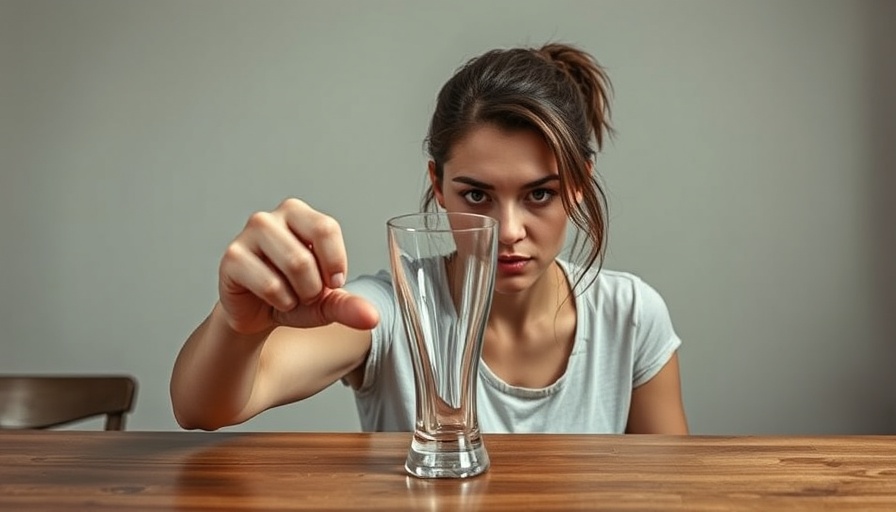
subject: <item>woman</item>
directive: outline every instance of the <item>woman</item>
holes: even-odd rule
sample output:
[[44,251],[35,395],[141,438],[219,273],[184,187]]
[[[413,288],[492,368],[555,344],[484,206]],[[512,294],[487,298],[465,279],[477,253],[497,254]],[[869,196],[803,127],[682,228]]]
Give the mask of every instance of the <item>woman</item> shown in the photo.
[[[688,433],[681,397],[677,350],[680,344],[661,296],[634,275],[599,268],[605,240],[605,200],[594,173],[594,158],[609,132],[608,78],[592,56],[570,45],[550,44],[538,49],[494,50],[468,62],[441,89],[427,139],[431,188],[424,197],[424,207],[483,214],[499,220],[499,255],[494,297],[484,340],[477,402],[480,428],[485,432]],[[354,389],[364,430],[413,430],[415,388],[399,314],[393,307],[391,283],[386,272],[345,283],[347,259],[338,222],[296,199],[288,199],[272,212],[256,212],[226,251],[220,263],[219,300],[209,317],[192,333],[177,358],[170,386],[176,419],[185,428],[215,429],[245,421],[268,408],[308,398],[340,379]],[[569,219],[578,227],[572,262],[562,258]]]

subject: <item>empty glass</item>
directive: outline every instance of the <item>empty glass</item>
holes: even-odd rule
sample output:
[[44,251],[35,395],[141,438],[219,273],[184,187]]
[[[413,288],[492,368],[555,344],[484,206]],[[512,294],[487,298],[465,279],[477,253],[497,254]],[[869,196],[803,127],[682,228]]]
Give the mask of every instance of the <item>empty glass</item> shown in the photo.
[[413,214],[393,218],[387,222],[392,279],[411,350],[416,388],[416,417],[415,430],[405,466],[410,475],[427,478],[463,478],[483,473],[489,467],[489,458],[480,436],[476,404],[476,391],[482,340],[491,303],[495,277],[497,244],[497,221],[489,217],[472,214],[440,212]]

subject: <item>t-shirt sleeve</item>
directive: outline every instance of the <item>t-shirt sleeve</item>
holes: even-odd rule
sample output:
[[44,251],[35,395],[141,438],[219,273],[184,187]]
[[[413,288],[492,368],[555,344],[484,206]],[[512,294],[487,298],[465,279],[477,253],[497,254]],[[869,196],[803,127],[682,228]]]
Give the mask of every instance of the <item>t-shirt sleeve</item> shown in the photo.
[[377,380],[377,375],[383,355],[387,352],[391,337],[395,317],[394,296],[392,290],[391,276],[387,271],[383,270],[374,275],[364,275],[350,281],[343,287],[349,292],[365,298],[376,308],[380,316],[380,322],[371,332],[371,346],[365,364],[363,381],[357,392],[363,393],[369,390]]
[[656,290],[640,279],[636,279],[634,287],[634,300],[635,344],[633,386],[637,387],[644,384],[654,377],[665,365],[680,346],[681,341],[674,330],[668,309],[663,299]]

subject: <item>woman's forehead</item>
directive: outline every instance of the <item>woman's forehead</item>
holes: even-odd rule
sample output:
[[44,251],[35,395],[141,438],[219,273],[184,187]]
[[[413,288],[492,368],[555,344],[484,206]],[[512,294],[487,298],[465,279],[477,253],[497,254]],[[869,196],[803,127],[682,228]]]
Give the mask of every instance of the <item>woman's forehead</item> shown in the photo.
[[450,158],[444,165],[445,173],[467,175],[481,179],[504,180],[510,178],[528,181],[558,173],[558,168],[553,153],[540,135],[532,130],[506,130],[490,125],[483,125],[473,129],[455,143],[452,148]]

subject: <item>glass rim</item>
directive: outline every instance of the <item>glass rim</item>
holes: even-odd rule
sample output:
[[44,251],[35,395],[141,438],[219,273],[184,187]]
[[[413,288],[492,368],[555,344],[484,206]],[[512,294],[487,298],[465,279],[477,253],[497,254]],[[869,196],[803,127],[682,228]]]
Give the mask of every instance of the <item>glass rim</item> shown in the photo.
[[[492,217],[474,213],[438,211],[440,212],[423,212],[404,214],[393,217],[387,220],[386,225],[390,229],[406,232],[426,232],[437,233],[464,232],[486,230],[497,227],[497,220]],[[439,228],[416,227],[407,225],[401,225],[400,222],[415,217],[454,217],[477,218],[483,221],[482,225],[473,227],[453,228],[449,227]]]

